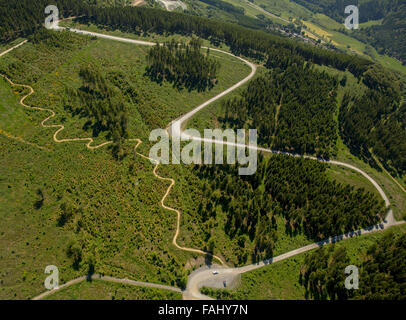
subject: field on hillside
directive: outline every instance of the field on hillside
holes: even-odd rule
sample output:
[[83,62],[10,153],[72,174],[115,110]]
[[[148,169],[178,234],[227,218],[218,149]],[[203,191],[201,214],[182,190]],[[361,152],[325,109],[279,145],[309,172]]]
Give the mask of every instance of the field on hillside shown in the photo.
[[[377,163],[366,163],[351,152],[348,147],[343,143],[342,138],[338,135],[337,144],[338,152],[336,158],[337,160],[351,164],[363,170],[376,181],[383,189],[386,194],[389,198],[396,219],[401,220],[406,218],[406,195],[392,179],[390,176],[381,169]],[[346,92],[356,92],[360,94],[366,90],[366,86],[360,82],[349,72],[342,72],[326,66],[317,66],[320,70],[325,71],[332,75],[339,77],[340,80],[345,76],[347,79],[345,87],[339,86],[337,101],[337,109],[341,103],[343,97]],[[345,182],[358,187],[363,187],[367,190],[372,191],[371,188],[377,193],[377,191],[369,181],[355,172],[335,166],[330,166],[330,175],[339,181]],[[406,184],[406,177],[394,177],[404,187]]]
[[[330,41],[338,48],[351,54],[355,53],[373,60],[383,65],[383,66],[406,75],[406,67],[398,60],[389,56],[380,54],[373,47],[362,42],[350,36],[338,31],[344,27],[339,23],[323,14],[318,13],[312,15],[311,19],[302,22],[309,27],[307,28],[316,34],[322,36],[326,41]],[[370,21],[367,25],[373,25],[374,23]],[[353,34],[358,30],[352,30]],[[361,24],[360,28],[365,27]]]
[[[406,76],[406,66],[403,66],[398,60],[386,55],[379,54],[374,48],[354,38],[338,31],[345,27],[326,15],[319,13],[313,13],[306,8],[292,1],[288,0],[271,1],[263,0],[254,0],[254,4],[260,7],[270,13],[287,20],[292,21],[298,20],[308,28],[302,30],[311,38],[321,38],[327,42],[330,42],[340,49],[350,54],[357,54],[375,61],[393,70],[400,72]],[[236,0],[238,1],[227,0],[231,3],[236,3],[245,8],[247,14],[255,16],[262,12],[250,6],[248,0]],[[364,28],[373,25],[380,24],[380,21],[370,21],[367,23],[361,24],[359,28]],[[279,24],[287,24],[283,20],[268,15],[268,18]],[[308,30],[316,36],[315,37],[306,30]],[[355,29],[353,32],[357,32]]]
[[254,3],[260,6],[262,6],[268,11],[272,13],[280,16],[285,19],[292,20],[296,18],[302,19],[311,18],[311,12],[305,8],[292,1],[288,0],[271,1],[263,0],[254,0]]

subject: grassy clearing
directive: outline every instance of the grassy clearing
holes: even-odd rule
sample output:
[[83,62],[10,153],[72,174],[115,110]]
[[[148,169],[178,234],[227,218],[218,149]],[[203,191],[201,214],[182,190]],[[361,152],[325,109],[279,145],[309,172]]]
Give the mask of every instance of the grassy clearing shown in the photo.
[[[397,59],[384,55],[379,54],[374,48],[348,35],[344,34],[338,31],[343,28],[343,25],[323,14],[319,13],[313,13],[306,8],[290,0],[269,1],[263,0],[255,0],[255,4],[262,6],[269,12],[291,21],[298,20],[305,25],[309,31],[328,42],[330,41],[340,49],[350,54],[357,54],[377,62],[388,68],[406,75],[406,66],[402,65]],[[239,4],[245,8],[248,13],[251,10],[258,11],[255,15],[261,12],[247,5],[248,0],[239,0]],[[378,20],[368,22],[360,25],[360,28],[364,28],[382,23]],[[283,23],[282,20],[269,17],[277,23]],[[305,29],[303,30],[309,37],[316,38]]]
[[[240,286],[233,290],[218,290],[205,288],[203,291],[213,297],[222,299],[261,300],[299,300],[306,299],[304,287],[299,283],[300,270],[305,258],[311,252],[307,252],[248,273],[243,274],[241,278]],[[360,264],[368,247],[380,239],[385,233],[393,231],[396,233],[406,232],[406,226],[393,227],[385,231],[346,240],[335,244],[336,247],[345,247],[352,264],[356,265]]]
[[[9,65],[17,64],[20,70],[29,70],[27,75],[23,71],[15,73],[15,81],[20,82],[27,81],[32,84],[36,94],[30,97],[26,102],[36,105],[46,105],[56,111],[58,115],[54,123],[61,123],[60,117],[64,117],[67,132],[76,136],[80,136],[85,119],[81,119],[66,114],[63,99],[66,87],[76,88],[80,86],[80,79],[78,74],[81,66],[91,64],[95,64],[103,68],[106,75],[119,72],[140,91],[139,105],[131,113],[129,129],[135,136],[144,136],[150,129],[165,128],[169,122],[201,103],[231,86],[247,75],[250,71],[249,67],[238,60],[220,53],[214,53],[221,63],[218,79],[218,84],[212,90],[200,93],[174,89],[171,84],[165,83],[161,85],[150,81],[144,76],[146,63],[145,58],[148,47],[111,41],[102,39],[90,41],[88,45],[76,51],[68,58],[60,64],[55,60],[53,69],[46,74],[42,74],[39,70],[47,57],[36,59],[32,56],[36,54],[32,45],[28,44],[11,55],[0,61],[6,70]],[[34,63],[30,65],[24,61],[30,61],[31,56]],[[106,138],[102,136],[96,143]],[[60,136],[65,137],[65,131]]]
[[84,281],[66,288],[62,289],[47,297],[43,300],[181,300],[182,296],[180,293],[152,288],[132,286],[97,280],[90,281]]
[[[93,256],[96,262],[96,271],[111,275],[174,285],[169,266],[176,262],[182,265],[187,259],[188,255],[175,249],[170,245],[175,230],[176,218],[158,205],[168,186],[152,177],[152,164],[138,158],[133,161],[130,157],[121,163],[113,160],[108,150],[89,151],[74,144],[55,145],[53,152],[46,152],[0,137],[2,153],[0,175],[1,217],[3,222],[0,227],[1,281],[0,297],[23,299],[37,295],[43,291],[44,271],[46,266],[52,264],[58,266],[62,283],[87,272],[87,259]],[[68,243],[73,240],[78,241],[82,249],[82,260],[79,267],[74,267],[72,261],[66,253]],[[68,203],[80,209],[74,215],[64,226],[59,226],[58,221],[61,215],[61,203]]]
[[356,166],[365,172],[369,175],[382,187],[389,199],[396,219],[400,220],[406,218],[406,197],[404,193],[389,176],[388,176],[378,167],[373,167],[363,161],[354,155],[350,152],[347,146],[346,147],[339,137],[337,145],[338,151],[337,160],[345,162]]
[[377,25],[381,25],[383,21],[383,19],[378,19],[380,20],[371,20],[367,22],[362,23],[361,22],[359,26],[362,30],[362,28],[366,28]]
[[374,194],[380,199],[380,194],[369,181],[365,179],[362,175],[357,172],[349,170],[345,168],[337,166],[328,166],[327,173],[329,177],[333,180],[339,181],[340,183],[352,185],[356,188],[362,188]]

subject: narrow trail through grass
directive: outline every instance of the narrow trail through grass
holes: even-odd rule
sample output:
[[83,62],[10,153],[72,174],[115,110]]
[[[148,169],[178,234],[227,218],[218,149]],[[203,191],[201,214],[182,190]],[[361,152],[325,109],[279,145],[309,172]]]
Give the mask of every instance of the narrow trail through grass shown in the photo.
[[[27,108],[52,113],[49,117],[45,118],[41,123],[42,127],[47,128],[58,128],[53,135],[54,142],[59,143],[67,142],[88,141],[86,147],[92,150],[97,149],[112,144],[112,141],[108,141],[92,147],[94,141],[92,137],[84,138],[80,138],[58,139],[56,135],[66,128],[61,124],[54,124],[50,125],[44,124],[49,120],[55,117],[56,113],[50,109],[30,106],[25,104],[23,101],[35,92],[31,86],[27,85],[17,84],[13,82],[5,76],[1,75],[4,78],[13,86],[18,86],[30,89],[30,92],[22,97],[20,101],[21,105]],[[198,249],[196,249],[179,246],[177,242],[177,238],[179,234],[181,214],[179,210],[166,206],[164,203],[172,188],[175,184],[175,180],[171,178],[160,177],[156,172],[159,166],[160,165],[153,159],[135,151],[142,142],[139,138],[128,139],[129,142],[137,142],[137,144],[134,148],[134,151],[140,156],[151,161],[157,163],[153,170],[153,173],[155,177],[161,180],[171,182],[167,190],[160,203],[163,208],[177,213],[177,226],[175,235],[172,242],[178,249],[191,252],[212,256],[219,261],[222,265],[226,265],[222,259],[216,256]],[[44,149],[43,147],[37,146],[39,147]]]
[[[18,86],[29,89],[29,93],[25,95],[20,99],[19,103],[26,108],[41,111],[49,112],[51,115],[41,121],[41,126],[45,128],[57,128],[53,135],[53,141],[56,143],[72,142],[87,141],[86,147],[92,150],[97,149],[112,144],[114,141],[107,141],[98,145],[93,146],[94,141],[92,137],[80,138],[58,139],[57,135],[66,128],[61,124],[45,124],[50,120],[56,116],[56,113],[50,109],[39,107],[29,106],[23,102],[30,96],[35,93],[34,89],[28,85],[14,83],[14,82],[4,75],[0,75],[11,84],[11,86]],[[156,164],[153,170],[154,176],[160,180],[171,182],[165,194],[160,202],[162,208],[177,213],[177,225],[175,234],[172,241],[173,245],[177,248],[181,250],[200,254],[212,257],[219,261],[222,265],[226,266],[225,262],[219,257],[208,252],[202,250],[180,246],[177,241],[180,229],[181,212],[177,209],[165,205],[165,201],[175,183],[175,179],[163,177],[157,174],[157,172],[159,165],[156,161],[136,151],[138,147],[142,142],[139,138],[128,139],[129,142],[138,142],[134,148],[134,152],[140,156]],[[27,42],[26,40],[16,46],[0,54],[0,56],[5,54]],[[36,146],[42,148],[44,147]]]

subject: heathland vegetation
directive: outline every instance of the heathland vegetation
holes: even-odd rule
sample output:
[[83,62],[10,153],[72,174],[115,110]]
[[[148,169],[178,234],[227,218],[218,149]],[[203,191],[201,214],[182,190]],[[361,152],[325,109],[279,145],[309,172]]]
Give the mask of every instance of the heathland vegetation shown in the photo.
[[82,80],[82,86],[76,90],[68,90],[67,97],[76,106],[70,108],[73,113],[90,119],[86,123],[84,129],[91,128],[93,136],[98,136],[100,132],[107,131],[107,138],[113,140],[113,154],[118,158],[123,157],[123,148],[124,140],[128,138],[128,112],[129,108],[126,102],[126,94],[129,101],[134,104],[137,94],[136,90],[132,87],[126,88],[117,86],[121,85],[120,78],[121,74],[116,74],[114,79],[118,82],[116,86],[104,77],[95,65],[89,65],[80,69],[79,74]]
[[258,129],[259,144],[279,150],[303,154],[316,154],[325,158],[331,157],[335,152],[335,142],[337,138],[337,124],[335,120],[336,110],[336,90],[338,83],[336,79],[323,72],[316,71],[308,64],[287,62],[284,66],[277,62],[268,60],[268,66],[272,69],[268,74],[251,82],[246,90],[242,93],[240,98],[230,99],[224,103],[225,116],[223,121],[224,125],[239,128],[248,127]]

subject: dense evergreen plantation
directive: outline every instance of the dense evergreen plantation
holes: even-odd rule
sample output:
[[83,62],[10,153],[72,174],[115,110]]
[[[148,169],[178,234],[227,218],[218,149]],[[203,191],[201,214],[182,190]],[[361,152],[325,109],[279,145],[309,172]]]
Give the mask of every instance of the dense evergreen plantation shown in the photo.
[[406,288],[404,284],[406,273],[406,234],[396,236],[390,233],[384,236],[380,241],[372,244],[368,249],[367,253],[359,267],[359,290],[347,290],[344,286],[346,275],[343,271],[347,265],[351,264],[345,247],[341,247],[337,249],[333,246],[328,248],[322,247],[310,255],[306,256],[304,265],[301,274],[301,283],[305,286],[309,298],[320,299],[338,299],[343,300],[347,299],[378,300],[406,300]]
[[361,267],[360,274],[360,288],[357,292],[355,298],[370,300],[379,300],[383,299],[398,300],[406,300],[406,288],[405,284],[406,270],[406,234],[396,237],[391,234],[387,234],[381,241],[374,244],[369,248],[364,262]]
[[[226,102],[224,108],[226,113],[224,121],[238,128],[248,126],[259,129],[259,142],[263,145],[280,150],[295,152],[302,154],[306,153],[313,154],[328,158],[333,154],[337,135],[337,126],[334,117],[336,113],[336,94],[337,80],[325,73],[316,71],[308,64],[296,63],[285,65],[286,70],[274,69],[266,76],[253,80],[239,99],[235,98]],[[272,63],[268,59],[268,65]]]
[[158,44],[150,49],[147,57],[148,65],[146,73],[152,80],[157,82],[168,81],[172,83],[176,87],[180,89],[184,87],[190,91],[193,90],[204,91],[213,87],[217,82],[216,78],[220,65],[216,60],[209,57],[210,51],[205,54],[201,53],[201,45],[202,41],[194,38],[188,44],[182,43],[178,44],[174,40],[161,46]]
[[351,148],[355,153],[365,158],[370,158],[370,150],[379,157],[392,172],[405,173],[406,169],[406,107],[405,103],[401,104],[401,99],[400,86],[390,74],[378,68],[374,68],[369,70],[365,75],[363,81],[369,88],[362,94],[350,92],[345,95],[341,105],[339,117],[340,129],[343,139]]
[[348,275],[345,274],[344,270],[350,263],[345,247],[341,247],[335,250],[335,246],[334,245],[327,247],[321,247],[311,254],[306,256],[300,275],[300,282],[306,289],[306,297],[317,300],[324,300],[328,299],[335,300],[340,300],[347,299],[350,291],[345,288],[345,279]]
[[[265,18],[259,19],[246,15],[244,8],[221,0],[201,0],[199,1],[188,2],[188,7],[185,12],[196,15],[201,16],[207,16],[211,18],[214,18],[219,21],[225,21],[230,22],[249,28],[259,30],[267,30],[268,26],[273,24],[271,20]],[[202,8],[199,2],[205,3],[207,5]]]
[[[187,8],[182,12],[190,15],[209,18],[214,20],[232,23],[256,30],[267,30],[273,23],[271,20],[266,18],[262,19],[245,14],[245,9],[237,4],[220,0],[204,0],[198,1],[199,0],[188,1],[184,1],[187,6]],[[154,0],[150,0],[148,1],[154,2]]]
[[86,12],[87,8],[94,6],[95,7],[101,7],[112,6],[123,7],[129,4],[132,0],[55,0],[51,1],[45,0],[11,0],[0,0],[0,42],[6,42],[21,37],[28,36],[41,27],[44,23],[46,15],[44,12],[45,8],[49,5],[54,5],[58,6],[60,18],[68,17],[82,14]]
[[224,212],[226,216],[225,231],[230,238],[237,238],[241,248],[239,262],[245,262],[249,253],[244,250],[246,241],[252,241],[255,245],[255,257],[259,259],[271,256],[274,245],[277,239],[277,227],[275,221],[275,216],[283,216],[288,230],[291,234],[304,233],[311,238],[317,240],[376,224],[385,215],[384,203],[373,194],[329,180],[326,174],[326,165],[315,161],[279,155],[272,155],[268,160],[259,155],[257,174],[250,176],[238,176],[236,166],[195,166],[197,176],[204,181],[203,194],[199,211],[205,224],[209,225],[217,219],[220,211]]
[[[14,1],[4,0],[0,0],[0,42],[6,42],[21,37],[28,36],[41,27],[44,23],[46,16],[44,12],[45,8],[51,3],[48,0],[40,0],[36,1],[28,0],[18,0]],[[54,0],[52,3],[57,6],[60,12],[60,17],[65,17],[76,14],[85,8],[83,0]]]
[[[304,60],[321,65],[327,65],[342,71],[347,70],[353,74],[372,90],[379,91],[389,99],[389,105],[398,104],[399,90],[395,78],[391,79],[386,75],[390,73],[367,60],[359,57],[351,56],[306,45],[260,31],[251,30],[237,25],[225,23],[199,17],[190,16],[180,13],[169,13],[146,8],[115,8],[107,10],[102,8],[88,7],[87,12],[87,18],[83,18],[83,22],[89,21],[99,24],[106,25],[126,31],[138,33],[149,32],[155,32],[160,34],[177,33],[189,35],[195,35],[210,40],[213,44],[226,43],[235,54],[243,54],[250,57],[261,59],[266,59],[268,66],[282,69],[293,63]],[[327,134],[322,133],[327,140],[314,147],[315,151],[326,156],[333,154],[326,146],[330,143],[331,138],[329,134],[332,130],[328,123],[325,127]],[[295,142],[297,150],[312,150],[308,147]],[[383,114],[386,105],[377,104],[378,114]],[[341,127],[346,126],[347,121],[351,122],[351,117],[343,117]],[[397,144],[402,144],[405,140],[398,140],[399,134],[395,138]],[[382,159],[385,163],[390,160],[382,154]],[[286,143],[286,140],[279,143]],[[334,91],[330,94],[334,96]]]
[[[113,140],[113,154],[119,158],[123,156],[123,147],[124,139],[128,138],[128,109],[125,97],[121,90],[108,80],[101,75],[96,66],[92,65],[81,69],[79,74],[82,80],[82,86],[75,91],[69,89],[68,95],[75,106],[70,108],[74,114],[78,114],[86,117],[89,119],[84,128],[85,130],[92,129],[92,134],[95,138],[102,132],[106,131],[108,134],[108,138]],[[136,94],[134,91],[134,98]]]

